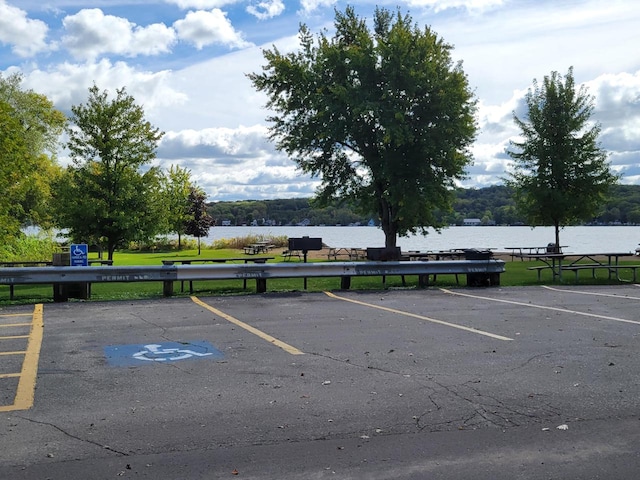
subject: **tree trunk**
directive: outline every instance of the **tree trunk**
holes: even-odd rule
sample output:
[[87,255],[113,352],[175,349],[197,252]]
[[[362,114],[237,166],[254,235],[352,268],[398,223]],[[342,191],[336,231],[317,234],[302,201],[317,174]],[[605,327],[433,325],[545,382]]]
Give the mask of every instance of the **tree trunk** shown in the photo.
[[382,195],[382,190],[380,187],[379,192],[379,213],[382,229],[385,235],[385,248],[391,248],[396,247],[397,229],[394,223],[392,211],[391,207]]
[[201,253],[201,238],[200,236],[196,237],[198,238],[198,255],[202,254]]
[[393,231],[389,231],[385,230],[385,247],[387,248],[391,248],[396,247],[397,237],[397,233],[393,230],[391,226],[389,226],[389,230]]
[[560,253],[561,250],[560,245],[560,239],[559,235],[560,227],[559,223],[556,221],[554,225],[555,229],[555,253]]

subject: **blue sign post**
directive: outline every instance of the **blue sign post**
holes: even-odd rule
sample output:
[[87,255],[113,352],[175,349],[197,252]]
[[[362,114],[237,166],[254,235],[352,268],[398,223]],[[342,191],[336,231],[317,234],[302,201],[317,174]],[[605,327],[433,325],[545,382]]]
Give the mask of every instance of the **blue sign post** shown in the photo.
[[88,266],[88,244],[71,244],[70,249],[70,266]]

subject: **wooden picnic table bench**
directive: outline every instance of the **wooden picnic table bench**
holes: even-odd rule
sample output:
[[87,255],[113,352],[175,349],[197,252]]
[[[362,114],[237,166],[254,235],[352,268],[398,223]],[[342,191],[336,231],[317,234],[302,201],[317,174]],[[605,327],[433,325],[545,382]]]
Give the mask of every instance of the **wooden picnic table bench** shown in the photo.
[[261,241],[251,244],[244,246],[243,249],[245,254],[252,255],[263,253],[268,253],[272,249],[276,247],[271,242],[267,240],[268,241]]
[[356,261],[361,259],[365,259],[367,255],[367,248],[351,247],[329,247],[327,255],[328,260],[338,260],[339,257],[347,258],[351,261]]
[[549,252],[550,245],[545,246],[523,247],[504,247],[506,251],[510,251],[511,259],[513,261],[515,257],[521,258],[521,261],[524,261],[523,254],[527,254],[531,255],[535,254],[554,253],[563,253],[563,249],[568,247],[566,246],[561,246],[558,248],[554,247],[559,251],[553,252]]
[[[0,267],[31,267],[50,266],[54,265],[52,261],[0,261]],[[14,284],[9,284],[10,301],[14,299]]]
[[[0,261],[0,267],[44,267],[53,266],[53,261]],[[113,266],[113,260],[89,259],[88,264],[89,266],[94,265],[109,266]],[[10,301],[14,299],[15,289],[13,284],[9,284]],[[91,284],[87,284],[86,288],[87,290],[87,295],[90,296],[91,288]]]
[[302,258],[303,253],[299,250],[284,250],[281,255],[282,255],[283,259],[284,262],[291,260],[292,257],[297,257],[300,261],[303,257]]
[[541,272],[545,270],[550,269],[552,273],[552,279],[561,281],[563,271],[573,271],[576,275],[576,281],[580,270],[591,269],[595,277],[595,269],[608,269],[610,279],[614,272],[617,280],[621,280],[618,274],[619,269],[624,268],[629,268],[633,270],[635,280],[635,270],[634,266],[624,265],[619,265],[619,257],[633,256],[633,253],[627,252],[604,252],[602,253],[569,254],[559,253],[519,254],[515,257],[541,261],[544,265],[528,267],[528,270],[537,271],[539,282],[541,279]]
[[51,261],[2,261],[0,263],[0,267],[26,267],[47,266],[52,266],[53,262]]
[[[206,258],[184,259],[163,259],[162,261],[163,265],[173,265],[177,264],[190,265],[196,263],[215,263],[238,262],[242,261],[246,264],[250,262],[253,263],[265,263],[269,260],[275,259],[275,257],[245,257],[223,258]],[[193,293],[193,281],[190,279],[189,284],[190,293]],[[243,288],[246,289],[247,281],[245,278],[243,281]],[[181,281],[181,291],[184,292],[184,281]]]

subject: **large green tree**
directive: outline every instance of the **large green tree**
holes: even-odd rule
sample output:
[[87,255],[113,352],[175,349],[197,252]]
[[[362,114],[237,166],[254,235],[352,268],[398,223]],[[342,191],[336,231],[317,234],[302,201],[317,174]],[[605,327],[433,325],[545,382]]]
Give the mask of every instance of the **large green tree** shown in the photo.
[[295,53],[283,54],[276,48],[263,52],[267,63],[262,72],[248,75],[255,87],[269,96],[267,106],[276,113],[268,119],[272,122],[271,135],[278,149],[287,153],[303,171],[320,177],[322,182],[318,198],[327,203],[334,197],[351,198],[364,214],[374,212],[379,216],[387,247],[396,246],[396,237],[418,232],[426,234],[428,226],[441,227],[435,211],[450,209],[455,181],[461,179],[470,160],[469,148],[475,136],[475,101],[460,63],[454,63],[451,57],[452,48],[428,28],[421,29],[414,25],[410,16],[376,8],[373,20],[373,32],[350,6],[344,13],[336,12],[334,38],[321,34],[315,39],[306,26],[300,28],[301,49]]
[[506,183],[513,188],[518,208],[525,214],[532,225],[553,225],[555,229],[555,245],[560,246],[560,227],[572,223],[593,218],[604,203],[610,186],[617,182],[618,176],[611,172],[607,152],[599,145],[600,124],[591,120],[594,108],[593,97],[589,95],[585,86],[576,87],[571,67],[564,78],[556,71],[545,77],[542,84],[534,81],[525,98],[528,111],[526,117],[521,120],[514,112],[514,121],[521,131],[520,139],[511,141],[507,152],[515,162]]
[[107,249],[109,259],[113,258],[114,250],[130,241],[147,240],[156,235],[163,224],[161,220],[161,174],[154,166],[143,171],[154,158],[158,142],[164,134],[145,120],[143,108],[135,103],[135,99],[126,93],[125,87],[117,90],[115,98],[110,100],[107,91],[101,91],[95,85],[89,89],[88,103],[72,107],[72,124],[68,130],[69,140],[67,144],[72,161],[57,186],[57,211],[60,226],[69,229],[69,235],[73,240],[99,244]]
[[1,115],[11,117],[13,122],[3,124],[3,135],[9,135],[10,128],[15,141],[23,145],[25,155],[2,155],[4,182],[11,176],[11,188],[1,189],[4,199],[11,207],[10,212],[6,211],[18,224],[33,223],[48,226],[49,221],[50,183],[61,172],[56,160],[59,136],[63,131],[67,120],[63,113],[54,108],[53,104],[46,96],[22,87],[22,76],[17,73],[4,78],[0,73],[0,101],[3,105]]
[[5,242],[9,239],[17,236],[20,231],[20,221],[15,211],[16,199],[22,197],[23,179],[29,175],[30,158],[24,136],[24,129],[15,116],[13,108],[5,102],[0,101],[0,193],[0,236]]

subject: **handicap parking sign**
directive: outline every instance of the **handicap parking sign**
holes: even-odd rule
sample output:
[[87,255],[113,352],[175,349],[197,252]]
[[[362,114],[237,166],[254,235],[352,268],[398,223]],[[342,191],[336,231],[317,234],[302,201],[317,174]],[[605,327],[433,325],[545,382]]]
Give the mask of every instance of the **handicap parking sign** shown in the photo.
[[88,244],[71,244],[70,249],[70,266],[88,266]]
[[109,364],[113,366],[138,366],[147,364],[170,363],[188,360],[211,359],[219,359],[223,357],[223,354],[209,343],[204,341],[194,341],[192,342],[169,342],[142,344],[105,346],[104,350]]

